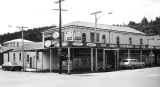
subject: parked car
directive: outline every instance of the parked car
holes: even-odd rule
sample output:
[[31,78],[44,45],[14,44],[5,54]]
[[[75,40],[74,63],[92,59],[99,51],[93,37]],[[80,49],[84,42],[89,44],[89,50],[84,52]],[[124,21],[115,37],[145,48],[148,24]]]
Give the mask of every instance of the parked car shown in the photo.
[[120,62],[120,67],[125,69],[126,68],[133,68],[131,69],[138,68],[142,68],[146,65],[145,64],[144,62],[141,62],[137,59],[125,59]]
[[7,62],[3,64],[2,63],[2,68],[3,70],[16,71],[17,70],[21,71],[22,70],[22,66],[19,65],[15,62]]

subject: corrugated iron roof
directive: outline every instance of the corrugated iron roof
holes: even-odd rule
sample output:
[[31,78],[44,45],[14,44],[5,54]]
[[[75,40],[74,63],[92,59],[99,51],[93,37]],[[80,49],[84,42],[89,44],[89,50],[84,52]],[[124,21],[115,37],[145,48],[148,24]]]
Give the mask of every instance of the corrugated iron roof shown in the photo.
[[0,49],[0,53],[1,53],[11,50],[18,48],[19,47],[6,47],[2,46]]
[[[24,51],[31,51],[35,49],[43,49],[43,42],[39,42],[35,43],[29,44],[24,45]],[[18,47],[17,49],[11,50],[14,51],[22,51],[22,47]]]
[[[115,26],[103,24],[97,24],[97,30],[100,29],[102,29],[111,31],[115,31],[126,32],[133,33],[146,34],[144,33],[129,27],[123,26]],[[95,27],[95,23],[85,22],[79,21],[75,21],[64,25],[62,25],[62,28],[64,28],[68,26],[78,26],[87,27],[94,28]],[[43,32],[47,31],[46,32],[50,30],[58,29],[60,27],[55,27],[57,28],[53,28],[43,31]]]
[[[9,41],[3,43],[7,43],[16,42],[22,42],[22,39],[16,39]],[[34,42],[32,41],[31,41],[23,39],[24,42]]]

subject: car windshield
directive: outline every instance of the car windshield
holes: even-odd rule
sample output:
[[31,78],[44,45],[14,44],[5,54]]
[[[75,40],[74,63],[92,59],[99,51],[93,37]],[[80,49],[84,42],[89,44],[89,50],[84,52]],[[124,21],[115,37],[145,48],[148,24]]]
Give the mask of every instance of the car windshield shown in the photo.
[[122,62],[128,62],[128,60],[122,60]]
[[17,63],[13,62],[11,62],[11,65],[19,65]]

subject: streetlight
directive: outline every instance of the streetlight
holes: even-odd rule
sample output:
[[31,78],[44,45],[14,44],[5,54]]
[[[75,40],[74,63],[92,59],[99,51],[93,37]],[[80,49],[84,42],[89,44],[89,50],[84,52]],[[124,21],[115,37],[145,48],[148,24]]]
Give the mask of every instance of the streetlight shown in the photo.
[[[97,43],[97,20],[103,16],[104,16],[104,15],[101,16],[97,18],[97,14],[103,12],[101,11],[96,11],[98,12],[91,13],[91,15],[95,15],[95,29],[94,42]],[[97,50],[98,49],[95,49],[96,59],[96,63],[95,67],[96,65],[95,71],[97,71],[97,52],[96,54]],[[108,13],[108,14],[112,14],[112,12]],[[105,16],[106,14],[107,15],[106,13]]]
[[[59,10],[59,50],[58,48],[59,54],[59,74],[61,74],[62,67],[61,64],[62,66],[61,62],[61,58],[62,48],[62,44],[61,31],[61,10],[62,12],[61,6],[61,2],[65,0],[58,0],[60,1],[56,1],[55,4],[58,4],[59,2],[59,9],[52,9],[55,10]],[[65,11],[65,10],[64,9],[64,11]]]
[[[23,61],[23,72],[24,70],[24,39],[23,41],[24,36],[23,32],[23,28],[27,28],[29,27],[20,26],[16,26],[16,28],[20,29],[22,32],[22,51],[23,57],[22,55]],[[14,26],[8,25],[9,27],[13,27]]]

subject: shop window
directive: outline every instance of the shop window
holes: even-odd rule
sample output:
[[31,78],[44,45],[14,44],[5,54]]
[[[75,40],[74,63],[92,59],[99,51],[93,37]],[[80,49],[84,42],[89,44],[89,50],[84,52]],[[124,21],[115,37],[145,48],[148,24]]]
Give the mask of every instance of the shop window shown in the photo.
[[140,41],[140,45],[143,45],[143,39],[141,37]]
[[27,62],[29,62],[29,55],[27,55]]
[[130,36],[129,41],[130,46],[132,43],[132,38]]
[[103,35],[102,38],[102,43],[105,43],[106,42],[105,35]]
[[90,42],[94,42],[94,33],[91,32],[90,35]]
[[22,60],[21,53],[19,53],[19,60]]
[[120,39],[118,35],[117,38],[117,44],[120,44]]
[[13,59],[15,60],[15,52],[13,55]]
[[84,32],[82,35],[82,42],[86,42],[86,34]]

